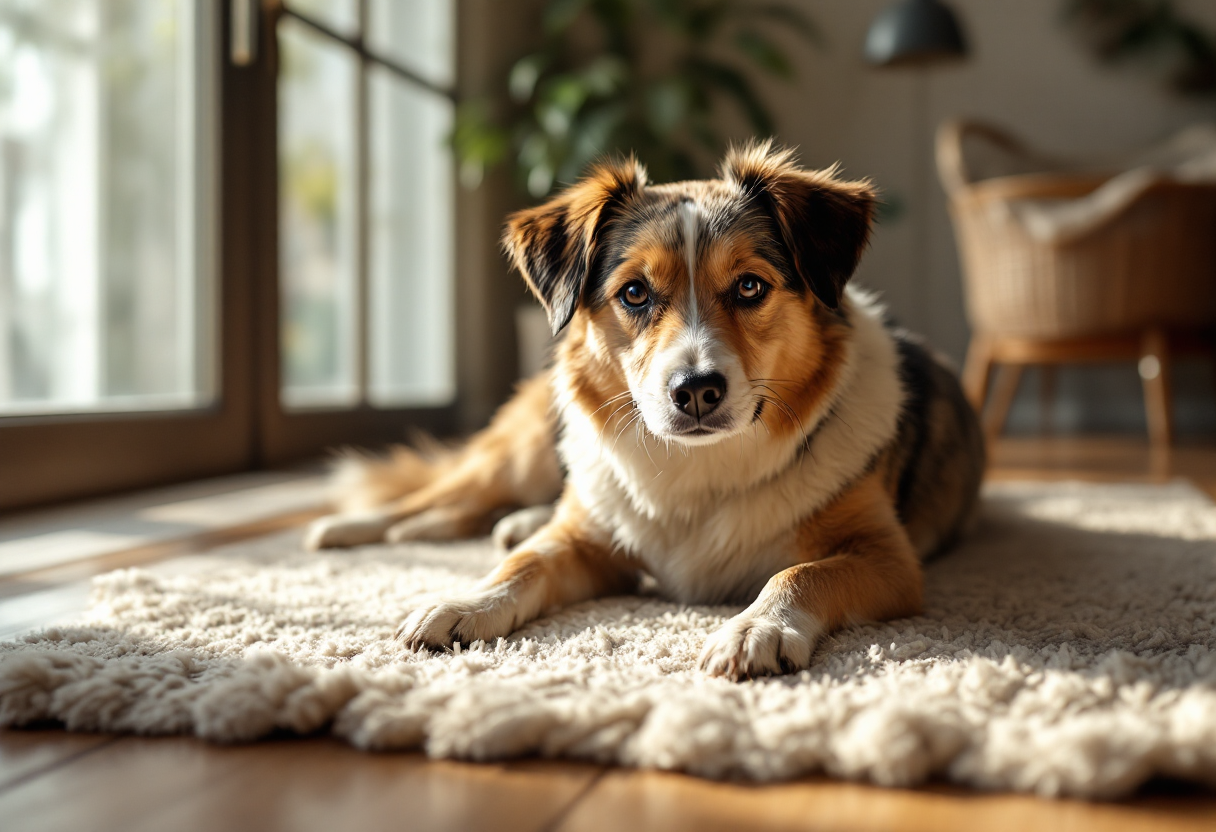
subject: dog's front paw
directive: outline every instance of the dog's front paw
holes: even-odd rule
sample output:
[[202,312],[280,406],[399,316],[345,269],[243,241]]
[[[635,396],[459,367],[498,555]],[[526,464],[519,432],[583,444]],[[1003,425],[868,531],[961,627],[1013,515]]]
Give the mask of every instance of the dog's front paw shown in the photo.
[[381,515],[370,514],[366,515],[332,515],[320,518],[311,523],[305,535],[304,544],[308,550],[354,546],[382,542],[391,524],[391,520]]
[[510,599],[497,595],[473,595],[461,598],[446,599],[426,605],[412,612],[398,628],[396,638],[411,649],[450,647],[455,641],[466,645],[478,641],[488,641],[510,634],[516,627],[516,606]]
[[709,636],[702,651],[699,663],[702,670],[714,676],[724,676],[733,680],[750,677],[796,671],[809,666],[814,647],[824,629],[815,617],[799,610],[756,611],[749,607]]

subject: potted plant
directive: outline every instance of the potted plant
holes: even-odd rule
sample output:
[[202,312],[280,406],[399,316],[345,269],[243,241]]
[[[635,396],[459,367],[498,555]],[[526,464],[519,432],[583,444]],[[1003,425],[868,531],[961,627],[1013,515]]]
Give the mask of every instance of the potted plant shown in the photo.
[[501,98],[469,100],[459,106],[453,138],[465,185],[476,186],[487,168],[505,162],[513,165],[519,185],[533,198],[543,198],[564,182],[574,181],[589,162],[607,152],[636,153],[658,182],[703,176],[708,160],[719,157],[725,143],[718,128],[717,108],[728,101],[741,110],[755,134],[768,137],[776,131],[773,117],[754,87],[757,73],[789,80],[794,77],[793,62],[772,34],[778,29],[790,32],[809,44],[819,43],[818,31],[808,17],[789,3],[740,0],[549,0],[543,9],[541,43],[512,64]]

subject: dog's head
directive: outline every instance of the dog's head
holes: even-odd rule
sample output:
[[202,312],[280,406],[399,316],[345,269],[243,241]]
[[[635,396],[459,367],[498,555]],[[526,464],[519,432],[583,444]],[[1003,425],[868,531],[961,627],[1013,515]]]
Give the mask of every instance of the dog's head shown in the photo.
[[[606,163],[544,205],[511,216],[504,239],[505,248],[546,310],[555,334],[570,327],[561,357],[578,379],[577,395],[592,413],[607,400],[631,398],[652,435],[685,444],[709,444],[744,431],[766,415],[774,430],[791,430],[839,365],[838,347],[848,326],[837,313],[846,281],[852,276],[868,238],[875,196],[868,183],[839,181],[833,170],[812,172],[799,169],[790,152],[763,142],[730,152],[722,164],[720,179],[648,186],[645,170],[634,160]],[[608,408],[598,417],[604,422],[620,408]]]

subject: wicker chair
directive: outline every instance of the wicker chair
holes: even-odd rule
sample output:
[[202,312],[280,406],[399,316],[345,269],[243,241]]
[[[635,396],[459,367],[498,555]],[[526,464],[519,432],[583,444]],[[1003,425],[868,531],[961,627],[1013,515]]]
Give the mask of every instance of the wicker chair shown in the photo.
[[[1018,209],[1022,204],[1057,205],[1096,193],[1113,175],[1086,171],[1032,151],[999,129],[971,121],[943,124],[937,135],[937,159],[940,177],[947,192],[962,263],[967,312],[973,333],[964,373],[964,386],[978,411],[986,404],[996,365],[1004,365],[984,422],[990,435],[999,435],[1026,364],[1045,368],[1045,389],[1049,389],[1057,363],[1136,360],[1143,380],[1150,438],[1155,452],[1169,447],[1173,436],[1169,385],[1171,352],[1212,349],[1209,330],[1216,321],[1216,184],[1188,184],[1150,173],[1096,217],[1049,235],[1034,232]],[[977,167],[977,158],[998,175],[986,177]]]

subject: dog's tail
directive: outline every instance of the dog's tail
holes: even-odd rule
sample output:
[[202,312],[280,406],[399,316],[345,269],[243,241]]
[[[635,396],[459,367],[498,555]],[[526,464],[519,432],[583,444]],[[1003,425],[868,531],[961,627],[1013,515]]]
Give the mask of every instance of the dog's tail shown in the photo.
[[362,513],[374,510],[422,489],[435,482],[459,452],[457,448],[445,444],[427,434],[420,432],[411,437],[412,446],[393,446],[385,456],[375,456],[353,449],[344,450],[334,463],[330,480],[330,500],[340,513]]
[[432,509],[447,509],[462,516],[462,528],[488,518],[498,509],[541,504],[555,500],[562,487],[562,476],[556,454],[556,420],[550,401],[549,376],[545,373],[521,383],[512,399],[500,408],[488,426],[464,443],[450,446],[422,433],[411,437],[411,446],[396,446],[385,456],[377,457],[350,450],[339,456],[331,481],[331,501],[341,514],[361,514],[384,509],[401,518]]

